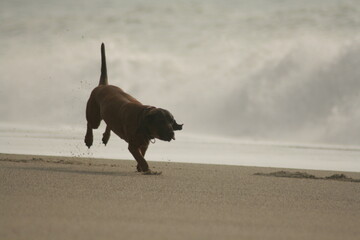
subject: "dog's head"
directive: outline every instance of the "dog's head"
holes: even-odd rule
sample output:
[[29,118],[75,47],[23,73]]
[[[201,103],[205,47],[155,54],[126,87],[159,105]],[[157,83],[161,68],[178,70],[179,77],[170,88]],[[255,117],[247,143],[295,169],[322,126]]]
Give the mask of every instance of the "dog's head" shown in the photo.
[[168,141],[175,140],[175,136],[174,131],[178,130],[182,130],[182,128],[183,124],[177,124],[174,118],[170,112],[164,109],[158,108],[151,108],[146,113],[144,117],[146,127],[148,131],[152,137],[157,138],[164,141]]

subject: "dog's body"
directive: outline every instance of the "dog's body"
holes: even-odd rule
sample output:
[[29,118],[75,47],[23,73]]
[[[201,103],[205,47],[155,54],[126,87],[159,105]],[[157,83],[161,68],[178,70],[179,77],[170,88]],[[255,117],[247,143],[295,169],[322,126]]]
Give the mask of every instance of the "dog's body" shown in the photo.
[[99,86],[94,89],[91,94],[86,107],[87,130],[85,138],[85,144],[90,148],[93,141],[93,136],[92,129],[97,129],[103,119],[107,125],[102,140],[105,146],[109,139],[111,131],[126,141],[129,145],[128,149],[137,161],[137,170],[141,172],[150,172],[148,165],[144,157],[151,139],[157,138],[161,140],[168,141],[175,139],[173,131],[182,129],[182,125],[177,124],[170,112],[164,109],[154,107],[141,104],[140,102],[116,86],[108,85],[106,63],[104,43],[101,47],[101,56],[102,62]]

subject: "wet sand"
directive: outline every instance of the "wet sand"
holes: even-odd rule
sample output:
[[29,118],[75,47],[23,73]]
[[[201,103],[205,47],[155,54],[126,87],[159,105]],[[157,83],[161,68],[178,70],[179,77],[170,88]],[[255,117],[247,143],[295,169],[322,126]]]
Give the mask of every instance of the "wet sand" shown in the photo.
[[[360,173],[266,168],[196,164],[153,162],[149,162],[154,171],[162,171],[162,175],[156,176],[143,175],[135,172],[135,161],[80,158],[0,154],[0,239],[193,239],[357,239],[360,235],[360,183],[355,180],[360,179]],[[339,174],[344,174],[355,181],[347,181]],[[326,178],[335,174],[340,177]]]

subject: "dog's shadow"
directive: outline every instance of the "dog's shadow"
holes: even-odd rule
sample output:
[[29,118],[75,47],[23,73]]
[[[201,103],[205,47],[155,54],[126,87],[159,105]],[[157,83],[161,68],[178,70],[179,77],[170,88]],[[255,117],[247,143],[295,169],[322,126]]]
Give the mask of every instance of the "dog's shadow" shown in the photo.
[[113,176],[123,177],[130,176],[138,176],[139,174],[140,173],[134,171],[134,172],[114,171],[105,170],[99,171],[101,170],[89,169],[84,170],[78,169],[59,167],[45,167],[47,166],[41,167],[34,167],[28,166],[30,167],[18,166],[13,166],[11,167],[6,167],[8,168],[21,170],[36,171],[53,172],[62,173],[75,174],[92,175]]

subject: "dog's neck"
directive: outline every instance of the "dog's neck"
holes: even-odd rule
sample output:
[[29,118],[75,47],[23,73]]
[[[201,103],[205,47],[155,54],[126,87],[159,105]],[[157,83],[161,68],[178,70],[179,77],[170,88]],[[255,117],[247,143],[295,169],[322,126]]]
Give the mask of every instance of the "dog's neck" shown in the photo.
[[144,122],[144,119],[147,113],[151,110],[157,108],[152,106],[147,105],[143,105],[143,109],[141,113],[141,117],[140,118],[142,122],[140,124],[140,128],[139,126],[138,132],[142,132],[142,134],[146,139],[147,141],[151,141],[155,139],[155,138],[151,133]]

